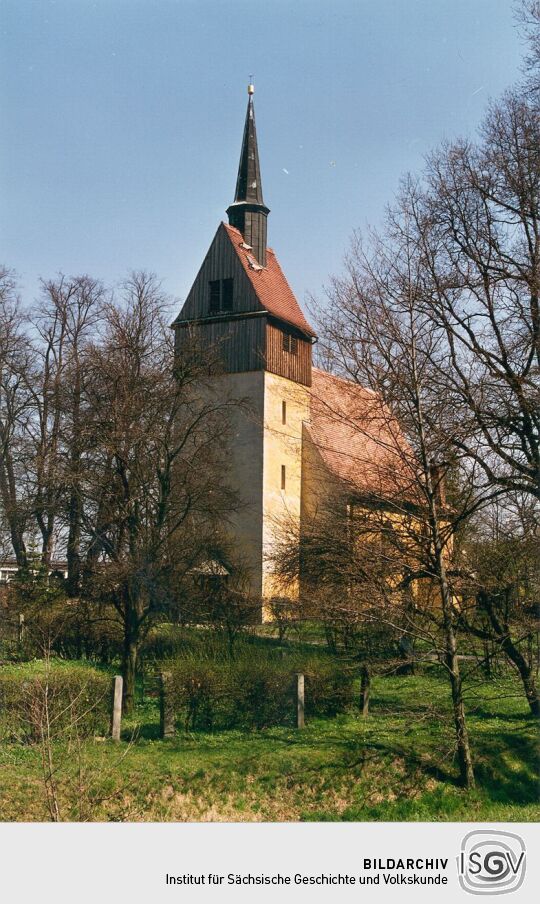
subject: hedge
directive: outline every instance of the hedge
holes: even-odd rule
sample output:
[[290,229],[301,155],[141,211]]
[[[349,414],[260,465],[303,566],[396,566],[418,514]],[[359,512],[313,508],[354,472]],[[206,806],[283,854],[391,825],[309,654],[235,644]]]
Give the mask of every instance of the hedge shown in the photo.
[[111,691],[111,681],[107,675],[90,667],[72,667],[53,661],[48,665],[42,662],[29,663],[0,669],[0,741],[39,742],[49,731],[51,740],[55,740],[102,735],[107,732],[110,715]]
[[302,672],[305,676],[305,688],[306,716],[332,716],[346,709],[353,700],[352,676],[336,663],[322,658],[274,660],[261,657],[257,660],[203,661],[191,657],[166,664],[163,679],[166,709],[185,730],[219,730],[237,728],[262,728],[274,725],[294,723],[295,701],[295,673]]

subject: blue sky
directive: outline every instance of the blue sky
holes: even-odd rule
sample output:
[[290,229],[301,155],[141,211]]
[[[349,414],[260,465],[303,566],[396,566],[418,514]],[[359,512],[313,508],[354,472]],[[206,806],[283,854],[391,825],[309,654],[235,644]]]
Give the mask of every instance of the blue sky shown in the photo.
[[512,0],[222,0],[0,0],[0,189],[3,201],[0,216],[1,261],[19,272],[26,300],[33,299],[40,275],[89,273],[113,284],[135,267],[156,271],[168,292],[183,300],[234,191],[250,72],[255,75],[255,102],[264,194],[270,208],[269,239],[301,303],[308,292],[318,293],[329,275],[338,271],[352,230],[378,221],[395,193],[401,173],[420,170],[424,155],[445,138],[474,134],[488,102],[518,78],[522,47],[514,25]]

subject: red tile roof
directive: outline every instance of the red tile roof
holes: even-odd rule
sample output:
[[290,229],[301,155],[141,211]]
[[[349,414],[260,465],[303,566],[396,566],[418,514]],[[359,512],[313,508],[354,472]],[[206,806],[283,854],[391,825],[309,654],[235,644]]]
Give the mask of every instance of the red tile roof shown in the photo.
[[283,273],[273,250],[267,247],[267,266],[260,269],[251,252],[246,248],[242,248],[243,240],[241,232],[228,224],[222,223],[235,248],[239,258],[261,304],[271,315],[296,327],[307,335],[314,337],[316,334],[306,319]]
[[414,465],[412,453],[395,419],[376,394],[351,381],[335,376],[314,368],[312,378],[310,422],[306,426],[309,435],[316,446],[326,468],[343,482],[354,492],[389,499],[413,499],[418,495],[414,490]]

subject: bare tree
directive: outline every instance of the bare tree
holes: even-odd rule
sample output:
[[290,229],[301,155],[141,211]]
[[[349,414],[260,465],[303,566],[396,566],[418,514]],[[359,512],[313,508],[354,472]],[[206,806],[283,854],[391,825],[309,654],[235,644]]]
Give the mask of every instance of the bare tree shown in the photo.
[[440,333],[439,339],[449,350],[437,379],[455,415],[452,428],[455,448],[474,462],[487,485],[540,497],[540,114],[538,99],[523,97],[517,92],[508,92],[487,114],[479,144],[463,141],[445,146],[430,157],[424,185],[408,179],[391,218],[393,233],[416,244],[422,257],[424,288],[418,303]]
[[[423,540],[416,521],[402,518],[402,529],[392,537],[407,536],[408,555],[438,587],[445,645],[445,663],[451,683],[461,776],[465,785],[473,782],[456,645],[456,610],[453,600],[454,587],[449,565],[455,531],[484,506],[510,492],[540,498],[540,322],[539,309],[540,249],[540,118],[536,99],[509,92],[501,102],[492,106],[484,124],[480,143],[458,142],[446,146],[430,157],[424,183],[406,178],[382,236],[373,235],[367,251],[358,237],[353,241],[345,278],[332,281],[329,310],[321,318],[324,333],[323,358],[333,367],[374,390],[400,422],[414,454],[416,490],[412,497],[425,513],[426,532]],[[444,474],[459,474],[460,495],[446,509],[440,491]],[[508,638],[507,624],[498,622],[494,608],[489,608],[492,629]],[[409,568],[409,581],[417,578]]]
[[[429,587],[424,602],[419,594],[416,603],[441,624],[440,658],[450,682],[460,776],[463,786],[472,787],[474,780],[456,638],[456,616],[449,567],[456,518],[446,506],[442,490],[444,475],[456,458],[448,431],[450,413],[439,376],[447,368],[447,349],[440,341],[440,329],[425,312],[422,301],[426,292],[422,248],[409,234],[391,230],[387,241],[374,239],[369,255],[357,240],[349,256],[347,277],[334,280],[330,293],[330,313],[324,311],[325,352],[336,368],[374,391],[373,402],[363,428],[383,445],[386,453],[392,445],[393,473],[387,464],[384,482],[378,488],[376,482],[369,505],[357,506],[353,532],[363,523],[366,534],[382,529],[382,536],[398,554],[403,587],[421,583]],[[460,502],[460,518],[473,511],[477,502],[470,490]],[[386,416],[385,430],[373,426]]]
[[117,613],[124,639],[123,666],[125,701],[128,711],[133,704],[136,671],[140,646],[155,618],[169,612],[182,582],[187,580],[234,505],[234,495],[225,486],[222,476],[226,471],[224,461],[229,403],[213,393],[208,353],[194,343],[174,360],[171,332],[164,321],[166,301],[154,276],[135,272],[123,287],[122,299],[105,307],[106,324],[102,341],[91,351],[93,360],[87,393],[88,405],[82,427],[86,440],[85,475],[80,487],[82,528],[86,539],[84,591],[98,601],[108,601]]
[[525,85],[532,93],[538,93],[540,88],[540,0],[523,0],[517,8],[516,17],[523,36],[528,46],[528,51],[524,61]]
[[80,525],[75,485],[80,461],[81,435],[78,422],[84,393],[85,357],[89,339],[94,335],[103,296],[103,286],[86,276],[69,278],[60,275],[56,280],[42,283],[42,296],[35,310],[24,317],[18,305],[13,277],[3,270],[0,306],[1,342],[0,361],[0,437],[2,452],[0,466],[0,489],[4,518],[8,524],[12,546],[18,565],[24,568],[28,563],[27,547],[39,545],[41,560],[46,567],[50,566],[55,546],[62,547],[63,535],[67,532],[69,582],[73,594],[77,589],[77,547]]
[[79,485],[84,441],[81,429],[81,412],[85,402],[85,387],[90,343],[95,337],[99,324],[104,297],[103,285],[88,276],[67,278],[61,274],[56,280],[42,281],[42,298],[33,316],[33,326],[37,336],[35,344],[38,364],[35,376],[33,400],[34,414],[28,425],[32,443],[31,466],[33,470],[33,512],[40,532],[43,564],[49,565],[58,531],[67,531],[65,546],[67,554],[69,592],[74,597],[78,594],[80,575],[80,545],[81,522]]
[[28,494],[21,480],[27,458],[24,437],[31,397],[28,378],[33,358],[31,346],[25,333],[24,322],[20,309],[14,276],[9,270],[3,267],[0,271],[0,500],[3,519],[17,563],[21,568],[27,565],[27,554],[25,536],[29,512]]
[[484,665],[487,674],[491,674],[491,660],[500,653],[504,654],[517,672],[522,682],[526,698],[533,716],[540,717],[540,701],[536,680],[539,665],[535,645],[539,631],[540,567],[538,556],[538,511],[529,498],[506,498],[479,512],[469,525],[460,543],[459,557],[462,561],[460,588],[460,623],[469,633],[485,642]]
[[41,564],[47,574],[55,550],[67,553],[68,571],[67,592],[75,600],[70,609],[71,620],[109,619],[112,605],[124,636],[124,687],[128,709],[132,705],[139,647],[156,616],[170,612],[184,582],[193,585],[191,571],[222,531],[235,497],[222,480],[229,409],[234,405],[214,390],[218,362],[192,338],[175,361],[172,334],[165,322],[168,302],[153,275],[134,273],[123,286],[118,300],[107,300],[103,285],[88,276],[43,281],[41,300],[30,318],[18,313],[15,282],[9,272],[1,272],[0,321],[0,491],[3,518],[20,568],[30,564],[27,548],[39,545]]
[[[314,622],[322,626],[329,652],[338,658],[343,669],[361,675],[360,708],[364,716],[368,716],[371,679],[376,674],[390,674],[403,668],[403,661],[399,651],[400,641],[408,630],[402,612],[405,594],[400,586],[404,570],[402,561],[396,556],[389,555],[385,538],[387,532],[395,529],[388,521],[391,505],[381,509],[381,499],[359,498],[353,487],[341,487],[342,492],[331,493],[302,526],[300,543],[295,522],[281,522],[273,562],[276,578],[282,582],[284,590],[296,587],[300,576],[300,599],[277,601],[285,606],[285,623]],[[328,475],[321,474],[321,480],[328,480]],[[407,569],[412,566],[408,558]]]

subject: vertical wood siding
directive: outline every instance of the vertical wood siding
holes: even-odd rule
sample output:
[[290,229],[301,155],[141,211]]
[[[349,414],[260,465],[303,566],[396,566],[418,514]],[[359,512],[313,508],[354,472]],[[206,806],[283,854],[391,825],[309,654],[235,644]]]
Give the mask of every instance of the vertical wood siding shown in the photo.
[[[230,240],[222,225],[218,230],[179,316],[179,321],[196,321],[210,316],[210,281],[233,278],[233,300],[230,320],[224,312],[216,313],[216,319],[201,323],[176,322],[176,352],[180,355],[191,333],[203,343],[203,348],[216,348],[219,352],[223,369],[231,373],[266,369],[270,372],[307,386],[311,386],[311,368],[312,352],[311,343],[302,333],[291,326],[263,315],[263,308]],[[283,349],[283,333],[293,335],[297,341],[297,353]],[[261,316],[238,317],[239,313],[251,315],[261,311]]]
[[[265,316],[240,318],[232,320],[223,319],[197,324],[180,324],[176,326],[176,353],[181,354],[186,343],[194,341],[204,349],[212,349],[219,354],[223,371],[232,373],[265,369],[270,372],[307,386],[311,385],[312,344],[295,331],[297,342],[297,353],[288,352],[283,349],[283,335],[293,331],[268,322]],[[209,363],[215,360],[213,353],[209,358]]]
[[264,344],[265,340],[264,317],[254,317],[236,320],[218,320],[207,323],[176,326],[176,355],[181,354],[185,343],[191,342],[192,335],[196,342],[200,342],[202,348],[213,349],[209,356],[209,363],[215,361],[215,354],[218,354],[224,371],[229,373],[261,370],[265,369]]
[[[311,386],[312,344],[299,332],[284,325],[283,328],[269,321],[266,326],[266,369],[271,372],[307,386]],[[289,333],[297,338],[297,351],[296,355],[283,349],[283,333]]]
[[220,226],[181,311],[180,319],[184,320],[195,319],[208,316],[209,312],[209,281],[231,278],[234,280],[233,293],[233,312],[247,312],[263,310],[254,289],[224,228]]

